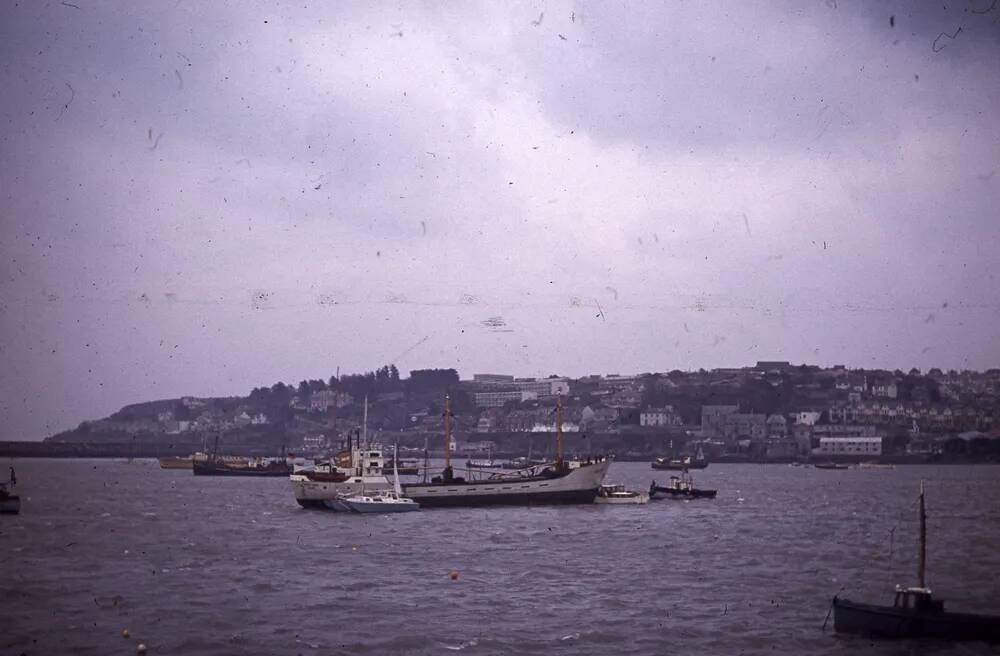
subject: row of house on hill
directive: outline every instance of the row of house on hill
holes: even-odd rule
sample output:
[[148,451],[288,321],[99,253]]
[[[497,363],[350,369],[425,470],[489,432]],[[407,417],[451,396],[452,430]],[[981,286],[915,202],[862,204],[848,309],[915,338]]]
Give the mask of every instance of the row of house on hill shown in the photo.
[[969,406],[955,407],[949,405],[876,400],[832,405],[827,411],[830,423],[868,423],[876,425],[890,425],[909,426],[915,423],[927,431],[952,430],[990,430],[998,419],[986,408]]

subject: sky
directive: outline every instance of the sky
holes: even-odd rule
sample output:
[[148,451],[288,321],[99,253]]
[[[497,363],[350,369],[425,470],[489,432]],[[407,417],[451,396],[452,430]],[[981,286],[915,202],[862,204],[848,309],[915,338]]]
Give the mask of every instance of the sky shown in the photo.
[[985,369],[1000,366],[1000,220],[1000,4],[991,0],[948,3],[870,2],[321,3],[24,1],[0,3],[0,439],[39,439],[146,399],[247,394],[253,387],[397,365],[400,370],[455,366],[464,378],[481,372],[571,376],[739,366],[770,359],[856,367]]

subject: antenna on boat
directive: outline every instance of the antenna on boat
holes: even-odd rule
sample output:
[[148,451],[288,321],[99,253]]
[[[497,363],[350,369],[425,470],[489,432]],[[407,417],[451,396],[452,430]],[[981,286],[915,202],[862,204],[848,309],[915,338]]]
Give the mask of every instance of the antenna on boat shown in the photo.
[[363,448],[368,449],[367,430],[368,406],[368,397],[369,396],[365,395],[364,403],[363,422]]
[[444,445],[445,465],[445,470],[450,472],[451,468],[451,455],[450,446],[451,442],[450,423],[450,418],[451,414],[450,407],[450,395],[446,395],[445,400],[445,404],[443,416],[444,420],[445,446]]
[[557,397],[557,414],[556,421],[557,443],[557,457],[556,461],[557,471],[562,471],[564,467],[563,440],[562,421],[562,409],[561,393]]
[[926,588],[925,580],[926,560],[926,518],[924,496],[924,486],[922,480],[920,486],[919,500],[920,524],[920,542],[918,572],[918,586],[921,588]]

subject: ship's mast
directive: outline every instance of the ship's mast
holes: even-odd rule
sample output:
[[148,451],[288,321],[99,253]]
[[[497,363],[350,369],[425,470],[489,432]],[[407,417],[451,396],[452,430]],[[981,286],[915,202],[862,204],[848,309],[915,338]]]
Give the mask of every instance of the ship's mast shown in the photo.
[[367,436],[367,429],[368,407],[368,398],[365,394],[364,404],[363,421],[363,435],[362,442],[364,446],[363,448],[367,449],[368,445]]
[[557,445],[557,459],[556,461],[557,471],[562,471],[564,467],[563,435],[562,426],[562,406],[561,395],[557,395],[557,414],[556,419]]
[[451,456],[450,445],[451,441],[450,424],[450,418],[451,414],[450,409],[450,396],[446,394],[444,410],[444,424],[445,442],[444,446],[445,464],[445,469],[450,471],[451,465]]
[[926,587],[925,577],[926,563],[926,519],[923,482],[921,480],[919,497],[920,527],[920,542],[918,572],[918,585],[921,589]]

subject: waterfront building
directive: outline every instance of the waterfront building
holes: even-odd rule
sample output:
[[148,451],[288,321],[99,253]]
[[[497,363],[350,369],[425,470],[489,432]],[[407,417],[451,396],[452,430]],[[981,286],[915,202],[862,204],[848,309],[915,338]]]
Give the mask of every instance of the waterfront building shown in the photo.
[[839,456],[843,455],[862,456],[882,456],[882,437],[825,437],[820,439],[819,454],[825,456]]
[[666,406],[663,408],[648,408],[640,414],[640,425],[648,427],[660,427],[674,425],[679,425],[683,422],[672,406]]

